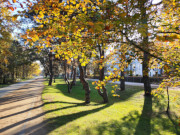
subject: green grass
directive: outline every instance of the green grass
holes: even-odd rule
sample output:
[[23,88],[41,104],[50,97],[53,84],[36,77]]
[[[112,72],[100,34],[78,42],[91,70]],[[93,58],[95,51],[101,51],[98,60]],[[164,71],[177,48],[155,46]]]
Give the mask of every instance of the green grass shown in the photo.
[[[110,83],[107,87],[109,94],[109,104],[102,104],[102,98],[98,94],[91,84],[91,82],[89,83],[91,88],[91,102],[88,106],[84,104],[84,91],[80,82],[77,82],[77,85],[73,87],[71,95],[67,91],[67,86],[63,79],[57,79],[53,86],[47,86],[47,79],[45,82],[45,87],[42,96],[43,96],[45,116],[48,122],[48,133],[51,135],[135,135],[171,135],[179,133],[178,118],[177,119],[178,111],[176,105],[180,104],[180,100],[176,100],[175,102],[171,102],[171,112],[170,119],[164,112],[166,108],[165,102],[166,98],[161,101],[156,100],[151,98],[144,98],[143,93],[143,88],[135,86],[127,86],[125,91],[120,92],[120,98],[116,97],[112,97],[110,92],[111,88]],[[180,91],[170,91],[170,95],[179,95]]]
[[29,77],[29,78],[20,79],[20,80],[16,82],[22,82],[35,78],[33,77]]
[[4,84],[0,84],[0,88],[6,87],[13,84],[20,82],[23,82],[31,79],[33,78],[27,78],[25,79],[21,79],[16,82],[12,83]]
[[6,87],[12,84],[0,84],[0,88]]

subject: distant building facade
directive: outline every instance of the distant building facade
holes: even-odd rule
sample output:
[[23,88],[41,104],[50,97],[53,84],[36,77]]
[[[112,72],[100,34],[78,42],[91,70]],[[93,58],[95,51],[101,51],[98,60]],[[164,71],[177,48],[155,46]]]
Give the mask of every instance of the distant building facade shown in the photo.
[[[143,75],[142,68],[142,64],[136,59],[134,60],[133,60],[131,64],[130,63],[127,69],[125,69],[125,71],[127,75],[136,76],[142,76]],[[149,74],[150,77],[157,76],[161,76],[163,72],[163,69],[156,68],[154,69],[150,69]]]

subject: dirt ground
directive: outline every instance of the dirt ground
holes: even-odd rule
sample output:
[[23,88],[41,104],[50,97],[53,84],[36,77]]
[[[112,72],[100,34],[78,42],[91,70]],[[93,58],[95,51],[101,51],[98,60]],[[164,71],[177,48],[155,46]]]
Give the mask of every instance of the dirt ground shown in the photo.
[[44,86],[43,85],[43,79],[37,79],[37,80],[30,82],[32,83],[27,84],[19,89],[12,92],[0,98],[0,135],[46,135],[45,123],[43,121],[43,117],[44,115],[42,107],[43,105],[41,98],[41,94]]

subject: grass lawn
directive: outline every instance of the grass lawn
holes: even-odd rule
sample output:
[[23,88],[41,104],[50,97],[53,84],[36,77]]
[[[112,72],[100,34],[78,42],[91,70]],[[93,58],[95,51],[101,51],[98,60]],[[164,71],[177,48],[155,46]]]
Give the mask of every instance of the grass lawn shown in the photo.
[[[155,98],[144,98],[143,93],[143,88],[135,86],[126,86],[126,90],[119,93],[121,98],[116,97],[112,97],[110,92],[111,88],[110,83],[107,87],[109,94],[109,104],[102,104],[102,98],[98,94],[98,93],[91,84],[91,82],[89,83],[91,88],[91,102],[88,106],[84,104],[84,91],[80,82],[77,82],[77,85],[73,87],[71,95],[67,91],[67,86],[63,79],[57,79],[53,86],[47,86],[48,82],[46,81],[44,82],[45,86],[42,96],[43,96],[45,116],[48,121],[48,133],[51,135],[135,135],[172,135],[179,134],[180,130],[178,125],[178,121],[179,111],[177,105],[180,105],[180,99],[176,100],[175,102],[171,101],[170,108],[172,112],[168,118],[165,112],[167,102],[165,98],[158,102]],[[169,91],[171,96],[180,95],[180,91],[173,90]]]
[[6,87],[10,85],[11,84],[0,84],[0,88]]
[[20,82],[23,82],[31,79],[33,78],[27,78],[25,79],[21,79],[16,82],[12,83],[4,84],[0,84],[0,88],[6,87],[13,84]]

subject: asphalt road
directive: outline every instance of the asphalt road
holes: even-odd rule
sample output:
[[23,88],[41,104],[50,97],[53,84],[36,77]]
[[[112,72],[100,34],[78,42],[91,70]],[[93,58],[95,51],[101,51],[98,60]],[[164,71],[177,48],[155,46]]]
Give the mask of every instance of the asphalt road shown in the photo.
[[[42,91],[44,87],[43,83],[44,79],[40,78],[35,78],[35,79],[20,83],[1,89],[0,106],[0,135],[46,135],[46,133],[45,122],[43,121],[44,115],[46,113],[43,112],[42,105],[43,107],[42,99],[41,94],[42,96]],[[6,92],[4,91],[7,90]]]
[[[143,88],[144,84],[143,83],[129,82],[125,82],[125,85],[134,86],[142,86]],[[154,88],[158,88],[160,86],[156,84],[151,84],[151,87]],[[86,79],[89,80],[94,81],[98,81],[98,79]],[[117,82],[113,82],[115,84],[120,84],[120,81],[115,81]],[[113,81],[109,81],[111,84],[112,82]]]
[[0,88],[0,97],[2,97],[11,92],[19,89],[29,83],[30,83],[35,80],[42,78],[41,76],[35,78],[22,82],[21,82],[14,84],[11,85],[6,87]]

